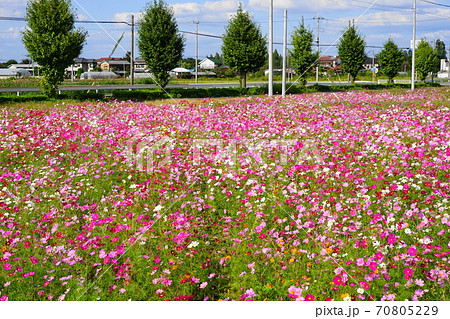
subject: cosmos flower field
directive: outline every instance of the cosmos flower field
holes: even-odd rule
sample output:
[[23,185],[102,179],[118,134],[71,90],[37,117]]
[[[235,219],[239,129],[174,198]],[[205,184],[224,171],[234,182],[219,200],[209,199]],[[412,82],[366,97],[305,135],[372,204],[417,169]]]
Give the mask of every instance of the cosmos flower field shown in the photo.
[[77,105],[56,104],[49,108],[1,107],[0,115],[0,300],[387,300],[449,300],[450,250],[450,90],[443,88],[409,91],[361,91],[289,96],[285,98],[251,97],[223,102],[211,100],[157,105],[116,101]]

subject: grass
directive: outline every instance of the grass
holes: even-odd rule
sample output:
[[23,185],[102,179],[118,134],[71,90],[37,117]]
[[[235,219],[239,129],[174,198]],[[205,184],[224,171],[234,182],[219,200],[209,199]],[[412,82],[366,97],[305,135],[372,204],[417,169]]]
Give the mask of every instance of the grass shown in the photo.
[[[116,79],[109,79],[87,80],[74,79],[74,82],[69,79],[64,80],[63,85],[126,85],[130,83],[129,79],[118,78]],[[36,87],[40,85],[38,79],[33,79],[4,79],[0,80],[0,87]],[[227,83],[232,82],[239,83],[239,77],[221,78],[199,77],[198,82],[201,83]],[[321,77],[319,81],[347,82],[347,76],[334,76],[329,78]],[[268,82],[268,76],[257,77],[249,76],[247,80],[250,82]],[[183,84],[190,83],[195,83],[195,79],[171,79],[171,83]],[[362,73],[357,80],[372,81],[372,74]],[[153,80],[149,79],[136,79],[135,84],[154,84]],[[397,79],[408,79],[411,77],[407,75],[402,75],[395,78]],[[274,76],[274,81],[282,82],[282,77],[280,76]],[[310,82],[315,82],[315,76],[310,76],[306,79]],[[376,77],[376,81],[379,79],[387,79],[386,77],[381,75]],[[298,78],[294,77],[294,81]]]

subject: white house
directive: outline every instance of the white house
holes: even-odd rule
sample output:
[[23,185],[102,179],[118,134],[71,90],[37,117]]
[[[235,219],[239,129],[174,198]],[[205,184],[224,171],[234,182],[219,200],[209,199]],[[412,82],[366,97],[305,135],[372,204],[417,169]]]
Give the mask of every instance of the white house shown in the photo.
[[222,65],[223,64],[221,61],[214,58],[208,58],[208,57],[199,62],[199,67],[200,69],[209,70],[216,68]]
[[440,64],[440,70],[437,75],[439,79],[440,78],[450,78],[450,61],[447,59],[441,59]]

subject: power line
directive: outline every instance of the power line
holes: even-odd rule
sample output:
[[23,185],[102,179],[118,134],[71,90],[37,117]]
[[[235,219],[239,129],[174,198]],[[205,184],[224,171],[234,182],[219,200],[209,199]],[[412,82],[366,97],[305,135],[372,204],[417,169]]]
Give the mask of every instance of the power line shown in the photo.
[[[124,24],[131,25],[131,24],[125,21],[101,21],[83,20],[75,20],[76,23],[84,23],[91,24],[89,23],[98,24]],[[25,18],[21,17],[6,17],[0,16],[0,20],[13,21],[26,21]]]
[[425,0],[418,0],[426,3],[432,4],[437,6],[448,7],[450,8],[450,5],[443,4],[434,2],[433,1]]

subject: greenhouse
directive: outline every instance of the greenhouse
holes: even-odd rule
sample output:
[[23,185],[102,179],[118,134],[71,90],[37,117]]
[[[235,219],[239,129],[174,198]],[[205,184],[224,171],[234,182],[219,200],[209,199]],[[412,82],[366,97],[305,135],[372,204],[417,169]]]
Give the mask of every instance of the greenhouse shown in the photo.
[[85,72],[81,74],[80,78],[83,79],[106,79],[115,78],[119,77],[113,72],[107,71],[104,71],[100,72]]

